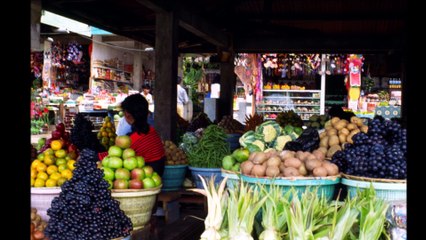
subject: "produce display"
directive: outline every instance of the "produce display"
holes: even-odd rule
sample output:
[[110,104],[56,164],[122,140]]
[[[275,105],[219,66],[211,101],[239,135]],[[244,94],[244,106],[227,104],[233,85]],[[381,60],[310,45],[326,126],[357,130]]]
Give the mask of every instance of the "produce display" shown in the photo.
[[244,132],[244,125],[242,124],[238,121],[232,118],[234,117],[230,116],[223,116],[222,120],[217,124],[219,126],[223,128],[227,134],[242,133]]
[[104,123],[103,121],[102,126],[99,131],[97,135],[98,140],[99,140],[104,148],[107,149],[111,146],[114,145],[116,136],[116,131],[114,123],[112,122],[110,117],[108,116],[107,115],[104,119]]
[[302,127],[303,125],[303,121],[299,115],[292,110],[290,110],[288,111],[280,112],[275,119],[276,122],[283,128],[288,125],[292,125],[294,127]]
[[216,125],[212,124],[205,129],[202,134],[201,138],[196,145],[187,152],[187,156],[189,161],[189,165],[193,167],[206,168],[220,168],[222,165],[222,160],[224,156],[230,154],[230,148],[229,143],[225,140],[227,139],[227,135],[224,130],[220,127]]
[[240,166],[242,174],[258,177],[268,177],[272,178],[281,177],[298,177],[309,176],[318,177],[335,176],[339,174],[339,169],[337,165],[326,160],[323,152],[316,150],[312,153],[299,151],[297,152],[285,150],[280,152],[276,151],[270,151],[266,153],[262,152],[257,152],[251,153],[247,161],[244,161]]
[[61,192],[59,196],[54,198],[47,213],[50,218],[45,231],[46,236],[51,240],[89,239],[108,240],[116,238],[128,236],[133,229],[131,221],[119,207],[119,202],[111,197],[111,193],[108,189],[109,185],[103,178],[103,172],[97,166],[98,155],[95,151],[88,149],[82,149],[79,160],[76,164],[76,168],[74,172],[74,177],[61,186]]
[[206,113],[202,112],[193,118],[187,129],[187,131],[191,132],[195,132],[197,129],[201,128],[205,128],[212,124],[211,120],[208,117]]
[[[73,176],[73,172],[75,165],[77,155],[75,150],[69,152],[65,147],[63,140],[54,140],[50,142],[50,148],[48,148],[43,152],[37,155],[37,158],[32,161],[30,170],[31,176],[31,187],[54,187],[61,186],[65,181],[70,180]],[[69,148],[73,145],[69,145],[68,149]]]
[[114,146],[109,147],[107,156],[102,161],[102,169],[104,174],[104,178],[109,184],[110,188],[117,189],[145,189],[154,188],[160,186],[162,181],[160,176],[155,172],[151,166],[146,165],[143,156],[137,156],[134,150],[130,148],[131,140],[129,136],[123,135],[116,138]]
[[172,141],[166,140],[164,143],[165,154],[167,159],[166,161],[166,165],[185,165],[189,162],[187,162],[187,157],[184,151],[176,146]]
[[187,155],[190,150],[191,152],[194,147],[195,147],[199,140],[195,133],[191,132],[186,132],[182,137],[182,141],[180,145],[179,146]]
[[[68,149],[68,146],[71,145],[70,139],[70,135],[69,133],[65,131],[65,125],[62,123],[58,123],[60,124],[57,124],[54,131],[52,131],[51,136],[52,137],[46,140],[44,139],[43,138],[39,140],[38,145],[39,146],[43,145],[40,149],[39,147],[39,152],[43,152],[51,146],[51,142],[54,140],[61,140],[64,149]],[[75,149],[75,147],[71,147],[74,149]],[[44,146],[43,144],[44,142]]]
[[326,157],[331,158],[337,151],[342,150],[346,143],[353,143],[353,136],[360,132],[366,133],[368,130],[368,126],[364,125],[361,119],[357,117],[353,116],[350,122],[344,119],[339,119],[338,117],[334,117],[325,124],[325,130],[320,135],[320,145],[321,151],[326,151]]
[[[284,150],[299,151],[306,151],[311,152],[319,147],[319,136],[318,131],[314,128],[309,127],[304,130],[303,131],[298,138],[294,140],[289,142],[285,145]],[[289,125],[285,127],[289,127]]]
[[246,115],[245,120],[245,126],[244,131],[246,132],[252,130],[253,132],[256,128],[258,126],[264,122],[264,116],[261,114],[256,113],[253,115]]
[[226,170],[237,172],[240,172],[240,164],[245,161],[248,160],[249,156],[250,153],[248,149],[244,148],[238,148],[240,149],[235,149],[232,154],[225,156],[222,160],[222,168]]
[[280,127],[277,122],[271,120],[263,123],[257,127],[255,131],[250,130],[244,134],[240,137],[239,142],[241,146],[247,148],[251,152],[269,151],[273,149],[277,150],[282,151],[288,141],[289,142],[297,138],[302,131],[302,128],[294,128],[289,125],[284,128]]
[[328,120],[328,116],[326,115],[319,115],[315,114],[309,117],[309,121],[305,124],[307,127],[311,127],[317,129],[323,129],[327,120]]
[[35,208],[31,208],[31,230],[30,232],[31,240],[48,240],[47,236],[46,238],[44,232],[44,231],[47,226],[47,222],[43,220],[39,214],[37,214],[37,209]]
[[338,165],[342,172],[351,175],[375,178],[396,179],[406,179],[407,175],[407,171],[406,167],[407,161],[407,131],[401,127],[399,123],[388,120],[373,119],[369,126],[367,134],[363,132],[352,136],[353,143],[346,144],[344,150],[338,152],[332,157],[332,162]]

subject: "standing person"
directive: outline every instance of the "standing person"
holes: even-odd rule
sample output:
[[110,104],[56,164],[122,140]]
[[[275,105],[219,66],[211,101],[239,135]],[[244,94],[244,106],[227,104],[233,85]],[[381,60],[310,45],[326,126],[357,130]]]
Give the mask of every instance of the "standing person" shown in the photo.
[[184,105],[185,105],[189,102],[189,98],[185,89],[181,86],[182,78],[178,76],[177,81],[177,112],[181,117],[185,119],[184,114]]
[[154,110],[154,106],[153,97],[151,93],[150,94],[151,89],[150,85],[147,83],[146,83],[142,86],[142,90],[140,94],[147,100],[149,109],[152,113]]
[[[121,103],[121,107],[124,113],[124,119],[131,127],[131,131],[129,135],[131,139],[131,148],[135,150],[137,156],[141,156],[144,158],[146,165],[151,166],[161,177],[163,173],[166,159],[163,143],[159,135],[153,127],[148,124],[148,117],[149,113],[147,100],[140,94],[134,94],[129,96]],[[108,153],[101,153],[100,156],[103,159]]]

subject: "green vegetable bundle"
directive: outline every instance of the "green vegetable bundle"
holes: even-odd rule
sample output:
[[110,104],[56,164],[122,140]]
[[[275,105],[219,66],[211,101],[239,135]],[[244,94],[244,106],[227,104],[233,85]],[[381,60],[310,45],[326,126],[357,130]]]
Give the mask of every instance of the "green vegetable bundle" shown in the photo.
[[194,167],[207,168],[220,168],[222,164],[221,162],[223,158],[227,155],[231,154],[229,143],[226,141],[227,135],[224,130],[224,129],[216,125],[210,125],[204,130],[201,138],[197,145],[190,149],[187,154],[190,166]]

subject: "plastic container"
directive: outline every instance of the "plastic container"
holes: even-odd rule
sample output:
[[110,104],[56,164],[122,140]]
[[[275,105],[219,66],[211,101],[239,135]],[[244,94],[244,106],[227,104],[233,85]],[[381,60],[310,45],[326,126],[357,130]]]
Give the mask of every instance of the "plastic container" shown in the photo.
[[342,184],[346,186],[348,193],[349,197],[353,197],[357,194],[357,190],[363,190],[370,187],[370,184],[372,184],[376,192],[376,197],[387,201],[406,200],[406,196],[407,194],[406,190],[407,186],[406,187],[406,182],[397,183],[387,182],[377,182],[361,180],[356,180],[352,179],[342,178]]
[[243,135],[239,134],[227,134],[228,137],[227,137],[226,141],[230,144],[230,148],[231,152],[240,147],[239,138]]
[[213,176],[215,176],[215,184],[219,184],[223,178],[222,179],[221,173],[221,169],[219,168],[203,168],[189,167],[190,171],[191,169],[191,174],[194,182],[195,182],[197,188],[202,189],[203,189],[202,181],[200,179],[198,175],[200,175],[205,179],[208,181]]
[[56,197],[59,197],[60,191],[61,193],[61,188],[59,187],[42,187],[38,188],[32,187],[31,190],[31,207],[37,209],[37,213],[40,215],[43,220],[47,221],[49,220],[49,216],[47,214],[47,210],[50,208],[52,200]]
[[274,179],[268,178],[258,178],[251,176],[241,175],[242,180],[251,184],[255,185],[260,184],[264,184],[268,188],[272,184],[278,185],[282,187],[283,194],[293,188],[295,189],[300,197],[305,190],[309,188],[313,190],[317,187],[317,195],[326,197],[328,201],[333,199],[336,184],[340,183],[340,176],[318,177],[314,177],[282,178],[278,178]]
[[226,183],[228,189],[233,189],[238,186],[238,185],[240,181],[240,175],[241,174],[230,171],[222,169],[221,170],[221,174],[222,178],[228,177],[228,179]]
[[163,183],[162,191],[175,191],[181,189],[185,178],[187,167],[187,165],[166,165],[164,171],[162,178],[162,185]]
[[133,225],[134,230],[141,228],[148,223],[150,219],[152,214],[152,210],[156,201],[157,194],[161,191],[161,186],[155,188],[149,189],[143,189],[141,190],[137,189],[115,189],[111,190],[111,196],[120,202],[120,207],[131,220]]

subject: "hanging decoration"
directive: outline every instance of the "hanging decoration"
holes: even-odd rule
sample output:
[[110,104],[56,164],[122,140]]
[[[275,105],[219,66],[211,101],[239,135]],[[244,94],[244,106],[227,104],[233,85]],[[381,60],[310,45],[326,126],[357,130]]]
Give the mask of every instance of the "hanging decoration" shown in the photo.
[[67,58],[66,56],[67,61],[71,61],[75,64],[80,64],[83,56],[82,45],[75,41],[71,41],[73,42],[69,42],[67,48]]
[[360,96],[361,88],[361,74],[362,70],[363,62],[364,59],[362,55],[352,54],[350,54],[347,58],[347,64],[346,62],[345,72],[347,72],[347,76],[345,80],[346,87],[348,91],[348,108],[353,109],[351,110],[356,111],[358,107],[358,100]]

